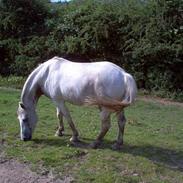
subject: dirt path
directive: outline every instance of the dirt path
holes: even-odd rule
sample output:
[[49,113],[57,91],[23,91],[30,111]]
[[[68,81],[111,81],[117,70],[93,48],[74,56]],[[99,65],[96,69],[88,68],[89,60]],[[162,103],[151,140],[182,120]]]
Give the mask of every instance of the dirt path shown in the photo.
[[74,180],[73,179],[72,177],[66,177],[62,180],[61,180],[57,178],[50,172],[46,175],[39,175],[36,173],[30,170],[29,166],[28,164],[20,163],[18,161],[11,159],[0,158],[0,183],[70,183]]
[[139,100],[147,102],[152,102],[159,103],[165,105],[172,105],[176,106],[183,107],[183,102],[179,102],[173,101],[169,99],[159,98],[161,97],[147,96],[138,96],[137,100]]

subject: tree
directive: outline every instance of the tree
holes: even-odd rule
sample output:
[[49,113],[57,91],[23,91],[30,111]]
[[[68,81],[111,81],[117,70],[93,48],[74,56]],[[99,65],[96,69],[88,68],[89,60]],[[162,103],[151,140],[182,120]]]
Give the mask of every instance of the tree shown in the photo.
[[0,70],[1,74],[5,74],[5,75],[9,74],[13,72],[13,68],[12,66],[16,59],[18,55],[22,55],[28,42],[32,39],[34,35],[39,36],[43,36],[46,32],[46,23],[45,25],[46,20],[49,16],[49,12],[46,5],[43,1],[39,0],[0,0],[0,47],[1,59]]

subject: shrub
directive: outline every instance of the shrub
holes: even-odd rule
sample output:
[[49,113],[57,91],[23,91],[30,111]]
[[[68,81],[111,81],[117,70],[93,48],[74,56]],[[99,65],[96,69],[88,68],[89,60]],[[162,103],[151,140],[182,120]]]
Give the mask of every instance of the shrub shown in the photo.
[[14,5],[12,0],[0,0],[0,72],[4,75],[14,74],[19,75],[26,75],[39,63],[56,55],[61,56],[67,54],[73,57],[90,59],[91,61],[95,60],[109,60],[121,66],[134,75],[139,87],[153,91],[164,91],[167,93],[180,93],[183,89],[183,81],[182,83],[183,74],[182,70],[183,66],[183,34],[182,17],[183,1],[175,0],[171,0],[167,1],[163,0],[155,1],[151,0],[147,1],[135,0],[84,0],[74,0],[67,4],[57,3],[59,4],[51,4],[38,0],[18,0]]

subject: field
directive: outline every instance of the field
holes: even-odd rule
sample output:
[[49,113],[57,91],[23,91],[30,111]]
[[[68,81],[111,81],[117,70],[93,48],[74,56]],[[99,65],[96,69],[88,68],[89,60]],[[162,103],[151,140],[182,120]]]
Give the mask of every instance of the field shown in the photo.
[[[114,115],[112,119],[112,126],[105,138],[104,142],[98,150],[91,149],[84,145],[80,147],[75,147],[69,143],[71,132],[66,122],[65,123],[66,129],[65,136],[61,137],[55,137],[54,135],[57,125],[57,121],[55,107],[47,98],[43,97],[40,100],[37,109],[39,120],[36,130],[33,136],[33,140],[28,142],[21,142],[19,136],[19,124],[16,115],[17,106],[20,96],[20,90],[4,89],[0,88],[0,153],[5,154],[6,158],[10,158],[17,159],[21,162],[30,164],[33,170],[45,175],[51,171],[62,179],[64,177],[72,177],[72,182],[86,183],[90,182],[103,183],[135,183],[139,182],[150,183],[181,183],[183,179],[183,107],[172,105],[165,105],[155,102],[138,100],[136,104],[126,109],[127,124],[125,131],[125,143],[123,149],[119,151],[112,150],[111,146],[117,135],[117,125]],[[94,108],[85,108],[68,105],[80,135],[80,139],[87,144],[92,142],[98,133],[100,128],[99,115],[98,110]]]

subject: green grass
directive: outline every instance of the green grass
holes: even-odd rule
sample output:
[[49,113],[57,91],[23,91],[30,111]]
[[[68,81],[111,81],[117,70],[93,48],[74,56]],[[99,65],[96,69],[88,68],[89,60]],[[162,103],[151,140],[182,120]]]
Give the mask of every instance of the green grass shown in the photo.
[[[19,123],[16,117],[16,110],[20,95],[20,91],[14,91],[10,89],[0,89],[0,151],[4,151],[7,157],[12,157],[31,164],[33,169],[39,172],[44,173],[43,171],[52,170],[61,177],[70,176],[74,178],[74,182],[84,183],[88,182],[105,183],[128,183],[146,182],[153,183],[181,183],[183,179],[183,108],[174,106],[167,106],[156,103],[139,101],[133,106],[126,109],[126,116],[128,120],[125,131],[125,143],[122,151],[115,151],[110,148],[117,135],[117,124],[114,117],[112,119],[112,126],[105,138],[104,143],[99,149],[95,150],[84,147],[74,147],[69,142],[71,131],[65,121],[66,131],[66,135],[62,137],[55,137],[54,135],[57,124],[56,112],[53,104],[47,98],[43,97],[40,99],[37,110],[39,118],[38,126],[33,136],[33,140],[28,142],[22,142],[19,138]],[[98,111],[92,108],[79,107],[68,105],[76,125],[79,131],[81,140],[87,143],[91,142],[95,139],[100,127]]]

